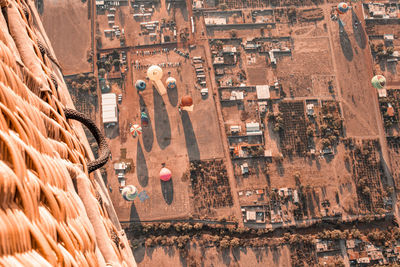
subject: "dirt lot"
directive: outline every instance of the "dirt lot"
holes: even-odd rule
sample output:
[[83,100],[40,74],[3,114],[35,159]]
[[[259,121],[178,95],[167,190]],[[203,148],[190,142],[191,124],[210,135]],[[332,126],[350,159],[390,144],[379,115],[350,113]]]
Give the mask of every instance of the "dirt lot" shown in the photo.
[[[285,91],[288,96],[301,97],[317,97],[328,96],[332,95],[328,91],[328,86],[325,86],[324,82],[327,77],[332,77],[333,73],[332,62],[329,49],[329,39],[325,36],[320,36],[316,37],[312,36],[313,30],[309,30],[309,34],[294,37],[294,50],[291,57],[283,57],[279,59],[278,58],[277,71],[276,71],[278,79],[286,90]],[[290,94],[289,88],[293,88],[294,94]]]
[[[177,89],[169,90],[167,95],[161,96],[152,86],[151,82],[146,80],[146,69],[136,69],[132,66],[134,79],[130,70],[126,84],[126,89],[124,93],[119,115],[120,135],[126,134],[126,141],[121,143],[119,137],[109,141],[113,151],[113,159],[118,159],[120,155],[120,148],[127,148],[126,158],[135,160],[135,172],[127,175],[127,184],[138,186],[139,192],[145,190],[150,198],[142,202],[138,199],[132,204],[123,200],[117,189],[117,182],[111,165],[108,166],[108,176],[113,178],[107,180],[112,181],[113,192],[111,194],[115,204],[120,220],[139,219],[143,220],[158,219],[169,219],[179,217],[187,217],[191,212],[191,203],[189,199],[190,187],[190,181],[181,181],[182,174],[188,169],[189,160],[219,158],[223,158],[222,143],[219,132],[218,121],[212,96],[203,99],[198,90],[194,88],[193,74],[194,70],[189,60],[185,59],[174,52],[167,54],[159,54],[143,56],[131,52],[128,56],[129,61],[139,59],[142,64],[156,64],[168,62],[180,62],[182,66],[175,68],[164,68],[163,82],[168,76],[168,70],[177,80]],[[136,139],[129,135],[129,123],[140,123],[140,108],[144,108],[149,116],[149,126],[143,128],[143,135]],[[179,114],[177,107],[180,98],[186,94],[191,95],[194,102],[194,111],[190,113],[183,111]],[[173,172],[172,182],[162,183],[158,177],[162,162]],[[138,94],[132,83],[138,79],[142,79],[147,81],[146,90]],[[193,52],[201,56],[201,50]]]
[[[367,44],[365,33],[363,25],[359,25],[357,28],[353,27],[353,22],[356,17],[358,21],[361,16],[360,10],[355,10],[359,13],[347,13],[342,18],[345,24],[345,27],[340,27],[337,22],[333,21],[329,22],[331,29],[331,36],[333,45],[334,59],[336,63],[336,74],[338,78],[343,110],[345,121],[346,132],[348,136],[373,136],[378,134],[378,127],[376,117],[377,107],[375,90],[371,87],[370,82],[372,75],[371,56]],[[371,112],[371,107],[374,107],[374,112]],[[338,32],[342,29],[342,33]]]
[[139,266],[198,266],[196,265],[189,265],[192,261],[203,266],[280,266],[284,267],[291,266],[290,257],[290,252],[288,246],[280,247],[276,250],[274,250],[267,248],[236,248],[222,252],[214,248],[205,248],[199,249],[196,244],[191,244],[191,247],[189,251],[189,260],[183,259],[175,248],[164,248],[160,247],[152,248],[145,248],[141,247],[135,250],[134,253],[135,259]]
[[[46,31],[54,49],[57,58],[61,66],[64,75],[68,75],[92,71],[91,70],[91,64],[87,60],[87,54],[91,47],[91,30],[90,21],[88,18],[88,13],[87,2],[82,4],[82,1],[71,0],[59,1],[44,0],[44,11],[41,17]],[[57,24],[57,28],[53,26]]]

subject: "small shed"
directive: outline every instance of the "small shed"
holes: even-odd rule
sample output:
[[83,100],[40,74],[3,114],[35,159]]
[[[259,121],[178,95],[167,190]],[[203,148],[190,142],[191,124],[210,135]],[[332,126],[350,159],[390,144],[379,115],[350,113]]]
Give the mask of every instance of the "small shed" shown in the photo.
[[231,134],[235,134],[240,132],[241,131],[241,127],[238,125],[232,125],[231,127],[230,125],[230,130]]
[[396,114],[395,113],[393,106],[389,103],[388,102],[387,114],[388,116],[392,117]]
[[248,163],[244,163],[240,166],[241,168],[242,175],[245,175],[249,173]]
[[246,211],[246,217],[247,221],[255,221],[256,219],[256,212],[254,211]]
[[232,91],[231,93],[230,100],[242,100],[244,99],[244,95],[243,92],[236,91]]
[[307,113],[308,116],[312,116],[314,113],[314,104],[311,103],[306,105]]

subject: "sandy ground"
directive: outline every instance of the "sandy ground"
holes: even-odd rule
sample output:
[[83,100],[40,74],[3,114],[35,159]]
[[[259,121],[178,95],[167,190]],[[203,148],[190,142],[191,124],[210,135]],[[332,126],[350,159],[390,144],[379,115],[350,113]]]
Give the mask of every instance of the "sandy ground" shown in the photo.
[[[192,245],[188,255],[193,255],[196,260],[197,266],[241,266],[246,267],[269,266],[284,267],[291,266],[290,257],[290,252],[287,246],[281,247],[275,250],[271,250],[270,248],[235,248],[221,252],[215,248],[205,248],[204,250]],[[180,257],[179,252],[174,248],[165,247],[149,248],[142,248],[140,247],[133,252],[138,266],[158,266],[162,267],[177,266],[189,266],[187,260]]]
[[[126,88],[120,108],[120,135],[126,135],[126,141],[121,143],[119,138],[110,139],[114,161],[120,157],[120,148],[127,148],[127,159],[133,159],[135,166],[135,172],[127,174],[127,184],[134,184],[141,191],[145,190],[150,198],[142,202],[138,198],[133,204],[123,201],[121,196],[117,190],[117,180],[110,164],[108,168],[108,181],[114,189],[111,194],[121,221],[132,219],[150,220],[166,218],[187,217],[191,211],[189,198],[190,188],[189,181],[182,182],[181,178],[183,173],[188,169],[189,160],[219,158],[223,158],[222,143],[217,122],[218,121],[212,95],[205,99],[201,97],[200,92],[194,88],[193,74],[194,70],[190,62],[172,51],[167,57],[164,53],[151,56],[137,56],[135,52],[127,57],[134,60],[139,59],[142,64],[170,62],[182,62],[179,71],[175,68],[164,68],[163,82],[168,76],[168,70],[177,80],[177,89],[168,90],[168,94],[162,96],[152,87],[152,83],[148,80],[146,90],[139,95],[133,85],[131,71],[126,82]],[[145,108],[149,116],[150,121],[149,126],[143,128],[143,135],[135,139],[128,132],[128,123],[140,123],[140,107]],[[177,106],[179,99],[184,95],[192,96],[194,103],[194,111],[189,113],[185,111],[179,114]],[[173,179],[167,183],[161,182],[158,177],[163,162],[173,172]],[[134,82],[138,79],[146,80],[146,70],[137,70],[133,68]]]
[[68,75],[91,71],[91,64],[87,62],[87,53],[91,48],[91,34],[90,21],[88,18],[87,3],[77,0],[68,0],[58,1],[44,0],[44,11],[41,17],[45,29],[54,49],[57,58],[61,66],[64,75]]
[[375,116],[375,112],[371,112],[371,107],[374,107],[375,95],[376,93],[370,85],[370,80],[372,76],[371,57],[368,47],[366,35],[362,24],[355,28],[352,23],[355,19],[360,20],[360,15],[354,12],[350,11],[341,17],[345,24],[341,30],[338,22],[330,21],[331,30],[335,60],[337,65],[336,69],[342,100],[342,104],[345,120],[346,132],[348,136],[374,136],[378,135],[378,128]]

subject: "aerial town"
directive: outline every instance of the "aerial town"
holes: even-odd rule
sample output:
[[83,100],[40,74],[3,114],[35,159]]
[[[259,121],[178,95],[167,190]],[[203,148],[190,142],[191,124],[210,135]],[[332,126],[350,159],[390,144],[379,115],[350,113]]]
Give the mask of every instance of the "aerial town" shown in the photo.
[[[104,134],[111,149],[110,162],[99,170],[138,266],[400,266],[400,218],[397,198],[400,192],[400,77],[396,71],[400,54],[400,6],[398,1],[273,0],[36,0],[35,4],[51,42],[76,109],[94,120]],[[90,130],[84,130],[96,158],[100,148]]]

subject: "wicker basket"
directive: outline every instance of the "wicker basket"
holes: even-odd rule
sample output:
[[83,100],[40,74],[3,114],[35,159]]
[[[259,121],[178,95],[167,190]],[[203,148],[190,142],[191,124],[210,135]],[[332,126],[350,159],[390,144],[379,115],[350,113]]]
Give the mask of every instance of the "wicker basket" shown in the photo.
[[[77,115],[68,109],[70,98],[51,48],[45,45],[48,41],[32,1],[26,0],[0,0],[2,11],[0,15],[0,266],[136,266],[125,236],[118,223],[107,193],[101,181],[88,173],[105,163],[106,153],[101,164],[87,164],[92,158],[81,126],[67,119]],[[100,141],[106,146],[98,131]],[[91,128],[98,129],[92,123]]]

